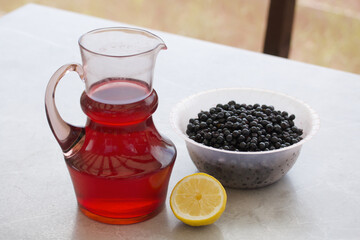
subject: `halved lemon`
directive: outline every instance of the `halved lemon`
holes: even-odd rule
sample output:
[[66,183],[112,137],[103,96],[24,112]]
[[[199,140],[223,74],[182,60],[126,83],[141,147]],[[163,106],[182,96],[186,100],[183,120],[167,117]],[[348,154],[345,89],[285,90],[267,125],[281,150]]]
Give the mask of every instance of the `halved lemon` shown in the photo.
[[226,191],[219,181],[210,175],[203,173],[197,173],[185,177],[177,183],[172,192],[170,198],[170,206],[175,216],[184,223],[193,226],[199,226],[211,224],[218,220],[225,209],[227,198]]

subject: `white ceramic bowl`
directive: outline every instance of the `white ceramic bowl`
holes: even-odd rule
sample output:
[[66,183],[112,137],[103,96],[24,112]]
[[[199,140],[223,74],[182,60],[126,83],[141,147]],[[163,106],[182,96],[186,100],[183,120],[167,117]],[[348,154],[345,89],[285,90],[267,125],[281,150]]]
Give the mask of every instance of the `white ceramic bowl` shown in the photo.
[[[302,145],[310,139],[317,131],[320,123],[318,115],[305,103],[287,95],[266,90],[243,88],[233,88],[229,89],[217,89],[204,92],[188,97],[176,105],[171,114],[171,121],[174,128],[185,141],[190,156],[199,171],[208,173],[216,178],[225,186],[235,188],[254,188],[266,186],[277,181],[285,175],[291,168],[299,156]],[[295,114],[296,118],[294,121],[296,126],[303,129],[303,139],[299,142],[293,145],[275,150],[256,152],[238,152],[226,150],[221,150],[198,143],[190,139],[186,134],[187,125],[190,118],[196,118],[198,113],[202,110],[206,111],[220,103],[224,104],[232,100],[240,103],[252,104],[256,103],[270,105],[274,106],[276,110],[286,111],[290,114]]]

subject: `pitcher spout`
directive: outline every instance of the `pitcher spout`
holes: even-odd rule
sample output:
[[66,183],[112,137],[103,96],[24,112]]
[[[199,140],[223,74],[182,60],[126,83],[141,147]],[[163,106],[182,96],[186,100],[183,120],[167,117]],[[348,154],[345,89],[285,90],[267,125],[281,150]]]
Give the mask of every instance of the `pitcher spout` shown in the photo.
[[156,50],[157,54],[160,50],[167,50],[167,46],[166,45],[161,38],[160,41],[156,48],[157,52]]
[[97,29],[89,32],[80,37],[79,42],[84,69],[91,69],[86,74],[85,88],[87,93],[91,92],[91,89],[101,85],[103,82],[122,79],[128,82],[140,83],[147,86],[147,92],[143,97],[147,97],[152,91],[153,74],[158,54],[161,50],[167,49],[167,46],[161,38],[154,34],[145,30],[123,27],[115,27],[113,28]]

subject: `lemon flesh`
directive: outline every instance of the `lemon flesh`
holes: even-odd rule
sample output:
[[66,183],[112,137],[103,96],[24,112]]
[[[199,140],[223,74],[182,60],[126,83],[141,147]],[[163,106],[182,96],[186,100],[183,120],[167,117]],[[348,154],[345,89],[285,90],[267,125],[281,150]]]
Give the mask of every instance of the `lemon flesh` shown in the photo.
[[225,209],[227,198],[226,191],[218,180],[208,174],[202,173],[197,173],[185,177],[177,183],[172,192],[170,198],[170,205],[174,214],[178,219],[187,224],[193,226],[200,226],[212,224],[219,218]]

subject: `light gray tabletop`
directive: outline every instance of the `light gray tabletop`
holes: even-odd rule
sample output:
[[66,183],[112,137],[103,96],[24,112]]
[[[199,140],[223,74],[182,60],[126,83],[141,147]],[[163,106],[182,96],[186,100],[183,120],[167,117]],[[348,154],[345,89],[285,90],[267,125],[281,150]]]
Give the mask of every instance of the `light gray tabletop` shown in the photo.
[[[320,131],[310,142],[305,144],[295,165],[285,177],[275,184],[256,190],[241,190],[227,189],[228,198],[227,207],[221,218],[214,225],[198,228],[188,227],[177,220],[172,213],[167,200],[166,207],[156,217],[138,224],[118,226],[99,223],[89,219],[78,211],[74,191],[61,151],[52,134],[45,117],[44,104],[45,88],[50,77],[62,64],[81,61],[77,41],[80,35],[95,28],[113,26],[123,26],[123,24],[36,5],[28,5],[0,18],[0,167],[0,239],[210,239],[360,239],[360,160],[358,154],[360,142],[360,76],[348,73],[206,42],[166,33],[155,31],[167,44],[169,50],[160,52],[156,66],[154,87],[159,95],[159,107],[153,118],[159,131],[170,138],[177,145],[178,155],[169,186],[169,192],[180,179],[196,171],[182,140],[172,129],[169,120],[170,109],[179,101],[189,95],[208,89],[230,87],[252,87],[273,90],[291,95],[306,102],[319,114],[321,121]],[[68,121],[76,125],[84,125],[85,117],[80,109],[79,98],[84,86],[75,74],[69,74],[59,85],[56,98],[61,115]]]

